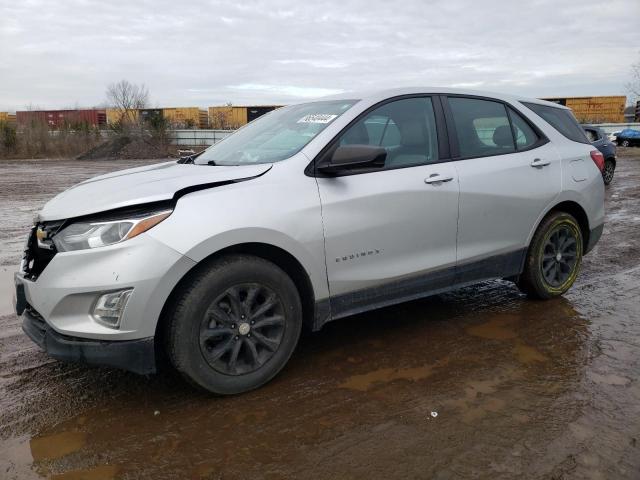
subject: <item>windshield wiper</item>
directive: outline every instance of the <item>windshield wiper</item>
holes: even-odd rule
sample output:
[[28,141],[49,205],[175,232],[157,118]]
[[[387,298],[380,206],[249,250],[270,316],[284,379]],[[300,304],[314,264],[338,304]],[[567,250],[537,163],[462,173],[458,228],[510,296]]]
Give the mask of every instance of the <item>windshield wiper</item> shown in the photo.
[[177,163],[182,164],[195,164],[195,159],[201,155],[205,150],[202,150],[202,151],[185,156],[181,156]]

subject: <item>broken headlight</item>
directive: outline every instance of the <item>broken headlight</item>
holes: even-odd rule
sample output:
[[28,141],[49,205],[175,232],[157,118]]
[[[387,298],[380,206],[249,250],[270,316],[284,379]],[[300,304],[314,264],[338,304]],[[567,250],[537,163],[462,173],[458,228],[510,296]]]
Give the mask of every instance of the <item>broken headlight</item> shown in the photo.
[[136,236],[148,230],[168,217],[172,213],[170,209],[164,211],[110,221],[81,221],[71,224],[60,231],[53,237],[53,241],[58,251],[63,252],[95,248],[116,244]]

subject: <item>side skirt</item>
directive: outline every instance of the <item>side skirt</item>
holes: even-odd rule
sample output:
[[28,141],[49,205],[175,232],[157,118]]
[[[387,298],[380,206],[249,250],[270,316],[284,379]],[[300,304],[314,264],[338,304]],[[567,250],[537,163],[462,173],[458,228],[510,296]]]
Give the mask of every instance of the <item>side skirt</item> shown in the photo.
[[522,273],[527,250],[523,248],[516,251],[493,256],[456,266],[428,272],[424,274],[408,276],[398,280],[381,285],[331,297],[329,300],[323,300],[316,302],[316,312],[313,330],[319,330],[327,322],[372,310],[392,305],[447,292],[485,280],[513,277]]

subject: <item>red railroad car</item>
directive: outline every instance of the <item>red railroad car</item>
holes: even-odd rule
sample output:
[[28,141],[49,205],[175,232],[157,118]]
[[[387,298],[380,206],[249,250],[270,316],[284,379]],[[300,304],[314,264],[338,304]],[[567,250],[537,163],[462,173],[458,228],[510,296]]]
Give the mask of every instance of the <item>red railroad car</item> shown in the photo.
[[50,110],[28,111],[17,111],[16,114],[17,123],[22,126],[34,123],[45,124],[51,129],[59,129],[64,127],[73,128],[77,128],[82,125],[101,128],[106,126],[106,111],[103,109],[81,109],[79,110]]

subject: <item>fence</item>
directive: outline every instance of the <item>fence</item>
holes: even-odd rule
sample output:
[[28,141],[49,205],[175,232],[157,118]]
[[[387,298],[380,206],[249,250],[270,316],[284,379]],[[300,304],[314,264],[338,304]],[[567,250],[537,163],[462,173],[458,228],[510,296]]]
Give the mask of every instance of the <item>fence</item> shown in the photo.
[[233,132],[233,130],[208,130],[187,129],[183,130],[169,130],[168,134],[172,144],[180,146],[202,146],[204,147],[212,145],[220,141]]
[[[235,131],[233,130],[217,130],[181,129],[179,130],[168,130],[167,134],[170,140],[171,144],[179,146],[200,147],[207,147],[220,141]],[[100,130],[99,132],[103,139],[108,139],[113,132],[110,130]],[[49,130],[48,134],[54,137],[64,133],[58,130]],[[74,131],[65,131],[64,134],[74,133]]]

